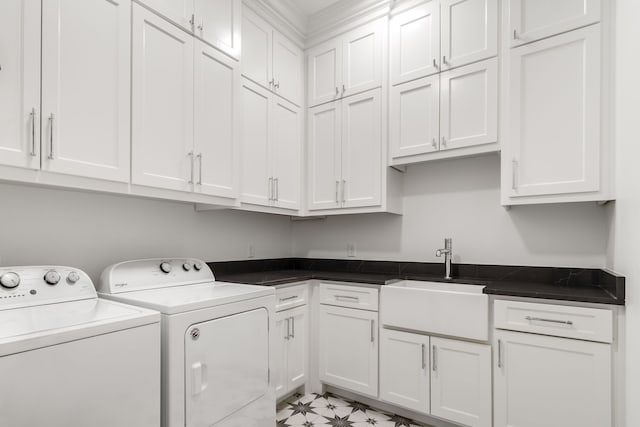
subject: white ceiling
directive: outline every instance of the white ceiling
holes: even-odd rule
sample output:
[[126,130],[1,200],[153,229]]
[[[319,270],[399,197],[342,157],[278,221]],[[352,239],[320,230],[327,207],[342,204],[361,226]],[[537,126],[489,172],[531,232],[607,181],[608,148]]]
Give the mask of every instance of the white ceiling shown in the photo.
[[306,16],[310,16],[323,9],[341,0],[291,0],[291,3],[295,4]]

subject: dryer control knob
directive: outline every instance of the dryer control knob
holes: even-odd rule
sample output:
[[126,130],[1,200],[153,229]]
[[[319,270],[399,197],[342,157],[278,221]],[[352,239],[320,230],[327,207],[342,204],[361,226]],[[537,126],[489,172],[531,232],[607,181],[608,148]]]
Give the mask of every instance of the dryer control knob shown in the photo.
[[171,272],[172,268],[171,264],[167,262],[162,262],[160,265],[160,269],[162,272],[167,274]]
[[0,284],[2,287],[10,289],[15,288],[20,284],[20,277],[17,273],[13,272],[9,272],[0,276]]
[[75,271],[71,271],[67,276],[67,282],[72,285],[76,283],[80,280],[80,275]]
[[45,273],[44,278],[45,282],[50,285],[57,285],[59,282],[61,278],[60,274],[56,271],[54,270],[50,270]]
[[202,268],[202,264],[198,262],[194,264],[194,268],[196,271],[200,271]]
[[192,266],[192,265],[188,263],[184,263],[182,266],[183,270],[188,272],[189,271],[191,270]]

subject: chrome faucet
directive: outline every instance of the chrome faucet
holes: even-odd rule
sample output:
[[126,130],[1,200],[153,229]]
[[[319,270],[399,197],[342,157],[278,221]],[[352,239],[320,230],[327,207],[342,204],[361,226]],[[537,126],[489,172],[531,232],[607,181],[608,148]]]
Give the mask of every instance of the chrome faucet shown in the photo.
[[445,238],[445,249],[438,249],[435,256],[440,257],[444,254],[445,258],[445,279],[450,281],[451,277],[451,269],[452,247],[452,238]]

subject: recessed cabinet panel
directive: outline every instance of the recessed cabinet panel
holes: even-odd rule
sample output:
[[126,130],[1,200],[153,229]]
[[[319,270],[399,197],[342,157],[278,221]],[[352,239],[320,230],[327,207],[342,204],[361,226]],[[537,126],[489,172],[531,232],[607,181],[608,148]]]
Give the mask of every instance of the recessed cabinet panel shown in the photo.
[[444,69],[456,67],[492,57],[497,55],[497,41],[498,13],[497,0],[442,0],[441,4],[442,16],[442,68]]
[[224,197],[235,197],[237,189],[236,174],[237,170],[236,147],[239,137],[238,116],[239,112],[237,90],[239,83],[238,63],[199,40],[196,44],[195,61],[195,138],[194,142],[195,162],[195,192]]
[[40,62],[41,4],[40,0],[12,0],[0,2],[0,94],[0,164],[35,169],[40,169]]
[[436,75],[395,86],[390,89],[391,95],[389,115],[391,157],[396,158],[438,151],[439,147],[440,87],[440,77]]
[[395,85],[439,72],[440,60],[440,5],[436,0],[398,15],[390,21],[390,62],[391,84]]
[[300,209],[300,195],[301,187],[300,183],[302,146],[301,112],[299,108],[288,102],[274,97],[273,104],[273,113],[272,117],[273,123],[272,171],[271,175],[276,179],[274,184],[275,190],[273,197],[276,206],[289,209]]
[[382,24],[379,20],[361,27],[346,34],[343,38],[343,81],[342,96],[351,95],[360,92],[366,91],[380,86],[382,82],[382,52],[383,46],[382,39]]
[[195,34],[213,46],[233,57],[239,60],[240,56],[241,30],[241,13],[242,7],[241,0],[192,0],[194,4],[193,12],[195,16],[194,29]]
[[311,50],[308,54],[308,87],[309,107],[327,102],[340,97],[342,92],[342,44],[340,39],[334,39],[319,46]]
[[382,114],[380,89],[346,98],[342,100],[342,197],[343,207],[353,207],[376,206],[381,204],[382,168]]
[[339,208],[341,200],[339,192],[341,176],[341,111],[339,102],[334,102],[309,109],[308,144],[308,180],[308,206],[309,210]]
[[145,9],[134,4],[133,11],[133,33],[132,104],[133,108],[132,147],[132,182],[136,184],[185,191],[191,191],[193,178],[193,78],[193,37]]
[[42,96],[42,127],[44,136],[42,166],[43,170],[123,182],[129,182],[130,118],[130,33],[131,1],[86,0],[81,2],[55,1],[43,1]]
[[189,22],[193,10],[194,0],[143,0],[140,2],[153,10],[186,29],[191,30],[191,25]]
[[305,384],[308,370],[307,366],[308,354],[308,310],[307,306],[302,306],[288,311],[290,318],[290,328],[288,344],[287,365],[287,373],[288,391],[291,391]]
[[517,46],[594,23],[600,21],[601,9],[601,0],[509,0],[509,17],[511,46]]
[[273,73],[275,92],[282,97],[292,102],[297,105],[301,105],[302,71],[302,51],[288,39],[277,32],[274,31],[273,38]]
[[441,74],[441,110],[440,114],[441,150],[458,148],[497,142],[498,86],[498,75],[497,58],[488,60]]
[[242,23],[242,75],[261,85],[266,88],[270,88],[271,71],[272,45],[271,40],[272,34],[272,30],[269,24],[250,10],[245,7],[243,10]]
[[509,197],[600,191],[600,132],[601,102],[600,30],[599,25],[595,25],[511,50],[509,101],[507,108],[509,115],[509,150],[505,161],[511,162],[512,181],[508,191]]
[[275,365],[274,371],[271,375],[271,381],[275,389],[276,400],[282,397],[288,392],[287,387],[287,362],[288,350],[289,328],[289,311],[285,311],[275,314],[275,323],[276,345],[273,354]]

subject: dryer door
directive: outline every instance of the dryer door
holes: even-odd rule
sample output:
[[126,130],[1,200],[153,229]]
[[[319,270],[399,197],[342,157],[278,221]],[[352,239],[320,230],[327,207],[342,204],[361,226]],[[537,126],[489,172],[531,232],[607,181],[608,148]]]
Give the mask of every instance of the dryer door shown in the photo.
[[185,337],[185,373],[186,427],[212,426],[262,397],[268,392],[269,380],[268,311],[262,308],[192,325],[187,329]]

